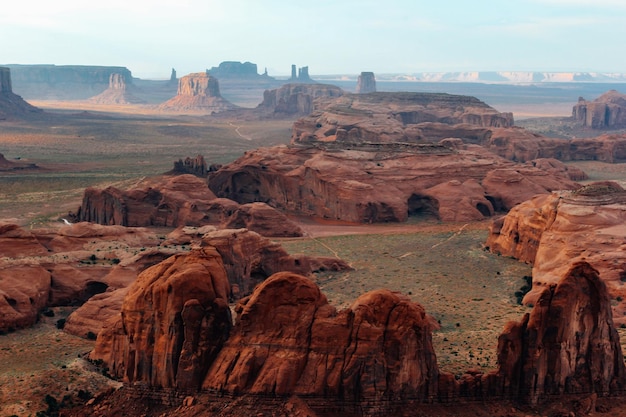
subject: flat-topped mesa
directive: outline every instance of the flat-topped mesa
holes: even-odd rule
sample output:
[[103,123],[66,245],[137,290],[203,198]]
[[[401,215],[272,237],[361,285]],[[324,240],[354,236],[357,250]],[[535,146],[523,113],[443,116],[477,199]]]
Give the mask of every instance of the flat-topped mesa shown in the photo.
[[289,83],[273,90],[266,90],[263,95],[263,102],[258,105],[256,110],[264,114],[275,117],[286,116],[304,116],[309,114],[318,108],[323,107],[328,100],[341,96],[345,93],[341,88],[332,85],[322,84]]
[[144,103],[146,102],[132,94],[138,90],[132,83],[132,77],[130,77],[126,74],[122,73],[111,73],[109,80],[109,87],[102,93],[89,99],[89,101],[101,104],[137,104]]
[[266,73],[262,74],[258,74],[257,64],[252,63],[247,61],[243,63],[238,61],[225,61],[220,63],[218,67],[213,67],[207,71],[208,74],[219,79],[238,79],[251,80],[260,78],[267,79],[267,78],[272,79]]
[[215,113],[226,110],[234,109],[238,107],[221,97],[218,80],[206,72],[189,74],[179,79],[177,95],[159,106],[159,109],[169,111],[191,111],[209,113]]
[[346,94],[330,102],[323,108],[294,122],[292,133],[292,142],[304,142],[314,140],[332,141],[407,142],[435,142],[447,138],[461,137],[468,142],[480,144],[487,143],[493,127],[512,127],[514,116],[510,113],[501,113],[474,97],[439,93],[378,92],[365,94]]
[[592,101],[588,101],[581,97],[576,105],[572,109],[572,117],[585,127],[589,127],[593,129],[604,129],[611,128],[626,127],[626,95],[622,94],[615,90],[611,90]]
[[376,92],[376,82],[375,77],[373,72],[362,72],[358,77],[356,91],[357,94],[362,94]]

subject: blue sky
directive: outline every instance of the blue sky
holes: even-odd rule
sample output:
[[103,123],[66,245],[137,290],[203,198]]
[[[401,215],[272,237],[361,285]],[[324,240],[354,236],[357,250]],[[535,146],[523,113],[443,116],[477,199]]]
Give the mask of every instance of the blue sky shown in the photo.
[[380,73],[408,73],[428,71],[575,71],[626,72],[626,1],[622,0],[386,0],[111,0],[94,2],[82,0],[15,0],[2,5],[0,16],[0,63],[110,65],[126,66],[139,78],[167,78],[172,67],[181,75],[206,69],[228,60],[255,62],[261,73],[266,66],[271,75],[287,75],[292,64],[309,66],[311,74],[355,74],[365,70]]

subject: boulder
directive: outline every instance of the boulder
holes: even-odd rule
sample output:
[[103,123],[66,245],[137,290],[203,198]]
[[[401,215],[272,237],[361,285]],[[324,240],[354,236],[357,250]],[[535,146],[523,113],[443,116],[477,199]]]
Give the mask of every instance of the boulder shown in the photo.
[[284,214],[265,203],[257,202],[252,203],[243,204],[236,209],[231,216],[224,221],[223,227],[227,229],[234,229],[245,228],[256,232],[264,236],[281,237],[296,237],[304,235],[302,229],[296,224],[287,218]]
[[[48,255],[48,250],[38,239],[36,235],[31,232],[24,229],[16,224],[0,222],[0,253],[3,258],[32,257]],[[0,265],[3,263],[0,258]]]
[[171,99],[159,105],[159,109],[165,111],[188,112],[195,112],[212,114],[237,108],[238,107],[223,98],[220,93],[218,80],[214,77],[205,72],[203,73],[192,73],[180,78],[179,81],[177,95]]

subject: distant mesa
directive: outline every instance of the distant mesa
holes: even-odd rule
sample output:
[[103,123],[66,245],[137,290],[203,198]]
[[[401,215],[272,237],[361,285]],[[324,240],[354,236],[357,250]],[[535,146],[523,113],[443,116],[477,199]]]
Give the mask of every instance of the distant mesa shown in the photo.
[[258,74],[257,64],[246,62],[242,63],[237,61],[226,61],[220,63],[218,67],[213,67],[207,71],[208,74],[219,79],[268,79],[272,79],[272,77],[268,77],[267,70],[262,74]]
[[109,87],[111,74],[117,73],[122,75],[128,84],[132,77],[131,71],[124,67],[113,66],[51,65],[6,65],[11,69],[14,90],[27,99],[64,100],[81,100],[88,99],[104,91]]
[[41,113],[41,110],[31,105],[25,101],[18,95],[14,94],[12,89],[11,70],[7,67],[0,67],[0,120],[19,118],[38,113]]
[[356,94],[362,94],[376,92],[376,83],[375,76],[373,72],[362,72],[359,76],[357,81]]
[[122,73],[112,73],[110,76],[108,89],[100,94],[89,99],[90,102],[101,104],[141,104],[146,102],[132,94],[139,90],[132,83],[132,78],[128,78]]
[[289,116],[305,116],[323,106],[327,99],[337,98],[343,95],[344,91],[335,85],[320,84],[289,83],[277,89],[267,90],[263,93],[263,102],[257,106],[257,110],[263,113],[274,117]]
[[296,74],[296,66],[297,65],[293,64],[291,70],[291,76],[289,80],[291,82],[309,83],[314,81],[310,78],[309,73],[309,67],[307,66],[302,67],[298,68]]
[[206,72],[189,74],[179,79],[177,95],[159,106],[159,110],[170,111],[186,111],[208,113],[206,114],[218,113],[222,111],[235,109],[238,107],[231,103],[220,95],[219,84],[217,79]]
[[581,97],[576,105],[572,108],[572,117],[582,125],[594,129],[608,129],[613,128],[626,127],[626,95],[622,94],[615,90],[611,90],[592,101],[588,101]]

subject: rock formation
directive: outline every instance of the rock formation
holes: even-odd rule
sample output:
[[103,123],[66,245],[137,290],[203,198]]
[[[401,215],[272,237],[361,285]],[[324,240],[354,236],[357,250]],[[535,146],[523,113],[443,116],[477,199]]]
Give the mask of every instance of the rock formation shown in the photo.
[[307,115],[321,107],[327,104],[328,99],[339,97],[344,94],[343,90],[336,86],[324,84],[307,84],[291,83],[272,90],[266,90],[263,95],[263,102],[258,105],[256,111],[261,113],[264,116],[277,117],[302,116]]
[[225,99],[221,97],[220,93],[218,80],[214,77],[205,72],[203,73],[193,73],[180,78],[179,81],[177,95],[171,99],[161,104],[158,109],[165,111],[186,111],[206,113],[210,114],[233,109],[237,107]]
[[358,78],[357,82],[356,93],[359,94],[364,94],[369,93],[376,92],[376,82],[375,77],[373,72],[361,72]]
[[[556,283],[565,273],[573,261],[584,261],[600,272],[601,279],[608,285],[610,296],[622,298],[626,296],[622,285],[626,275],[624,265],[626,261],[624,237],[626,232],[626,193],[617,183],[593,183],[573,192],[557,192],[547,195],[538,196],[515,207],[504,217],[495,221],[491,228],[486,244],[492,252],[514,257],[528,263],[533,263],[533,288],[524,299],[525,303],[535,303],[543,289]],[[618,302],[614,308],[616,312],[615,319],[618,324],[626,323],[622,310],[626,312],[626,303]]]
[[232,323],[228,300],[230,290],[228,280],[219,254],[212,248],[205,248],[186,255],[174,256],[140,274],[124,299],[121,315],[112,326],[99,334],[97,347],[91,356],[95,359],[103,359],[108,363],[111,374],[122,378],[129,383],[143,382],[154,388],[169,387],[185,390],[197,390],[208,368],[228,337]]
[[220,63],[218,67],[213,67],[207,71],[208,74],[219,79],[241,79],[243,80],[264,78],[265,79],[269,78],[266,73],[262,75],[258,74],[257,64],[246,62],[242,63],[237,61],[226,61]]
[[[501,113],[474,97],[435,93],[379,93],[365,94],[346,94],[330,103],[324,108],[296,121],[293,126],[292,141],[296,142],[319,141],[347,141],[435,143],[445,138],[458,137],[480,144],[489,134],[489,129],[497,127],[509,127],[513,125],[513,117],[511,113]],[[462,135],[455,134],[455,130],[463,129],[466,133]]]
[[164,395],[171,399],[171,391],[211,399],[225,394],[239,398],[252,395],[259,404],[297,395],[314,410],[358,410],[365,414],[395,414],[418,409],[425,402],[442,401],[506,399],[533,404],[565,394],[589,394],[604,396],[622,392],[626,384],[626,373],[618,335],[613,325],[610,303],[606,288],[597,271],[585,262],[574,263],[557,283],[543,290],[533,310],[517,323],[509,323],[498,340],[498,369],[485,374],[471,371],[458,378],[439,371],[431,340],[434,321],[420,305],[399,294],[384,289],[363,294],[347,309],[340,311],[330,306],[318,287],[306,278],[292,273],[280,272],[267,279],[236,306],[237,320],[233,328],[224,296],[227,290],[224,271],[215,252],[206,248],[169,259],[142,273],[124,301],[122,314],[100,333],[91,358],[104,360],[113,375],[123,378],[139,395]]
[[482,219],[494,212],[506,210],[538,193],[545,193],[552,190],[577,188],[564,171],[559,175],[548,173],[529,164],[518,165],[495,156],[479,147],[480,152],[471,150],[457,151],[443,145],[423,145],[400,143],[360,143],[318,142],[309,146],[299,145],[256,149],[209,175],[209,187],[219,196],[243,203],[262,201],[288,213],[337,220],[364,222],[406,221],[409,216],[429,215],[444,221]]
[[87,188],[84,193],[83,202],[76,212],[69,215],[75,221],[84,221],[108,225],[135,226],[158,226],[167,227],[217,225],[221,227],[246,227],[269,236],[300,236],[302,232],[299,227],[279,212],[263,203],[252,206],[242,206],[231,200],[217,198],[208,188],[204,180],[193,175],[186,174],[175,176],[168,176],[145,179],[126,191],[111,187],[105,189]]
[[188,157],[184,160],[180,159],[176,162],[174,162],[174,169],[167,174],[179,175],[184,174],[191,174],[196,176],[200,178],[206,178],[208,171],[207,165],[205,160],[202,155],[198,155],[193,158]]
[[3,154],[0,153],[0,172],[5,171],[22,171],[27,170],[27,171],[40,169],[40,167],[33,163],[24,162],[20,161],[10,161],[5,158]]
[[124,74],[118,73],[111,73],[109,81],[109,87],[102,93],[89,99],[90,102],[101,104],[136,104],[145,103],[145,101],[135,96],[134,93],[137,89],[132,83],[132,78],[127,79]]
[[288,271],[302,275],[309,275],[314,272],[325,271],[342,271],[351,269],[343,260],[335,258],[313,257],[303,255],[293,256],[288,254],[279,244],[261,236],[257,233],[246,229],[225,229],[207,233],[202,238],[201,245],[214,247],[222,257],[232,290],[232,298],[237,299],[249,295],[257,285],[275,273],[282,271]]
[[622,391],[626,388],[626,372],[618,334],[613,324],[610,301],[605,284],[600,278],[597,271],[584,261],[573,264],[560,280],[543,289],[531,313],[526,315],[520,323],[511,323],[499,338],[498,355],[499,369],[495,375],[497,381],[494,390],[501,388],[506,396],[533,403],[556,395],[567,394],[594,393],[603,396]]
[[41,113],[41,110],[31,105],[25,101],[20,96],[13,93],[12,86],[11,69],[6,67],[0,67],[0,121],[2,120],[16,118],[22,118],[31,114]]
[[126,81],[126,85],[130,84],[132,77],[131,71],[124,67],[106,66],[58,65],[9,65],[12,72],[14,90],[27,99],[66,100],[87,99],[106,90],[109,85],[111,73],[121,74]]
[[296,73],[296,65],[292,65],[291,70],[291,78],[288,80],[291,82],[305,83],[309,83],[313,82],[309,75],[309,70],[308,66],[297,68],[297,76]]
[[572,108],[572,117],[581,124],[586,127],[597,129],[601,129],[626,127],[626,95],[622,94],[615,90],[611,90],[592,101],[588,101],[580,97],[577,104]]

